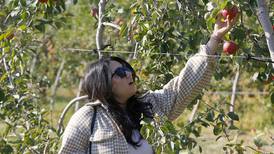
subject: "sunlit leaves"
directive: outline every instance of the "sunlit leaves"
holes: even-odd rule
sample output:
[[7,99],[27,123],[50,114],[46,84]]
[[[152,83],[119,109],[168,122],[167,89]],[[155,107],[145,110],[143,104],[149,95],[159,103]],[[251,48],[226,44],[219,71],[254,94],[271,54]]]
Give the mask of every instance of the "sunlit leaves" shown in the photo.
[[[6,130],[1,134],[0,149],[0,153],[10,153],[15,150],[25,153],[34,152],[39,153],[43,151],[45,145],[45,139],[53,141],[57,135],[52,131],[53,138],[49,139],[49,127],[49,123],[45,121],[44,116],[37,105],[36,94],[39,89],[35,89],[37,80],[31,77],[29,66],[33,53],[29,46],[35,44],[32,41],[35,36],[34,27],[38,28],[41,32],[45,32],[46,26],[50,24],[58,28],[60,28],[62,20],[55,22],[56,19],[62,19],[63,17],[54,18],[56,15],[63,12],[65,8],[64,1],[50,1],[49,3],[40,5],[38,1],[27,1],[17,0],[15,1],[4,1],[5,5],[1,7],[0,19],[1,23],[0,29],[1,57],[1,77],[0,84],[6,86],[2,86],[0,92],[0,121],[5,123],[5,125],[0,125]],[[49,152],[55,149],[48,148]]]
[[197,142],[192,138],[190,137],[191,133],[196,132],[193,130],[196,130],[198,134],[194,134],[198,136],[199,136],[200,131],[199,127],[194,126],[194,123],[190,124],[185,127],[185,132],[180,132],[176,130],[173,124],[165,118],[160,118],[159,116],[155,115],[155,120],[151,121],[152,120],[145,120],[141,123],[143,126],[141,130],[142,135],[146,136],[146,138],[152,145],[157,152],[158,153],[179,153],[179,151],[184,150],[191,150],[197,146]]

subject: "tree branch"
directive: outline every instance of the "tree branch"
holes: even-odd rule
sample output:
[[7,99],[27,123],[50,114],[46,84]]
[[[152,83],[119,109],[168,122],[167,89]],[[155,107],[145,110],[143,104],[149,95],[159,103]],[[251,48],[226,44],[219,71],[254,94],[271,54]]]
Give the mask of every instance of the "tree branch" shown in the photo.
[[[262,26],[265,33],[265,35],[268,47],[272,61],[274,61],[274,34],[271,23],[269,17],[267,9],[266,1],[264,0],[257,0],[258,6],[257,15],[258,13],[259,20]],[[272,65],[273,69],[274,67],[274,62]]]
[[[80,97],[81,93],[82,86],[83,80],[81,77],[80,81],[77,94],[77,97]],[[77,101],[75,107],[75,113],[79,108],[79,101]]]
[[98,25],[96,35],[96,44],[99,58],[101,58],[103,56],[101,52],[101,51],[103,47],[103,33],[104,29],[103,22],[103,14],[105,10],[106,0],[100,0],[99,4],[98,5],[99,9],[97,10],[99,10],[98,15]]
[[52,114],[54,107],[56,94],[57,90],[60,80],[61,75],[64,67],[65,61],[63,58],[59,68],[56,76],[55,81],[52,87],[51,94],[50,106],[51,110],[51,122],[52,120]]
[[199,99],[195,105],[194,105],[191,115],[189,119],[189,122],[192,122],[197,111],[200,103],[200,101]]
[[86,94],[85,96],[77,97],[70,101],[63,111],[58,121],[58,126],[57,133],[60,135],[63,131],[64,126],[63,125],[63,121],[66,114],[72,105],[78,101],[85,99],[89,98],[88,97]]
[[[237,86],[239,79],[240,75],[239,70],[239,66],[237,66],[237,70],[233,83],[232,89],[232,93],[230,105],[229,111],[232,112],[234,112],[235,101],[236,99]],[[234,125],[233,124],[233,120],[230,120],[230,126]]]
[[10,69],[6,62],[5,57],[4,55],[3,60],[4,67],[8,75],[8,80],[10,84],[11,87],[14,88],[13,80],[10,72]]
[[136,41],[135,46],[134,52],[133,59],[137,59],[138,51],[138,47],[139,43],[137,42]]
[[120,26],[113,23],[107,22],[106,22],[101,23],[105,26],[109,26],[119,30],[121,30],[121,27]]

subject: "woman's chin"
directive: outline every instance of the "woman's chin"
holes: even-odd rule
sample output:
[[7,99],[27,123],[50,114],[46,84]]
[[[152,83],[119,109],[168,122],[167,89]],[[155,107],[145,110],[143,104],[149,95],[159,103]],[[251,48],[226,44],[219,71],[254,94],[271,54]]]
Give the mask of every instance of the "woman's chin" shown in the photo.
[[134,96],[137,92],[136,86],[135,88],[131,89],[130,92],[130,97]]

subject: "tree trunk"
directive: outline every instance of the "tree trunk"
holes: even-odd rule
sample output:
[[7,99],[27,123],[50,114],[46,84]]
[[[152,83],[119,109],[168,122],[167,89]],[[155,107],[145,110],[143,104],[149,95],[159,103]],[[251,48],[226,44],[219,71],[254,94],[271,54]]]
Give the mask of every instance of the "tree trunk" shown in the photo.
[[[264,0],[257,0],[258,5],[258,9],[257,12],[259,20],[265,33],[265,35],[268,47],[272,61],[274,61],[274,34],[271,23],[269,18],[269,14],[267,8],[266,1]],[[274,63],[272,63],[272,66],[274,70]]]
[[64,58],[61,63],[56,76],[55,81],[52,87],[51,94],[50,106],[51,114],[51,123],[53,119],[52,113],[54,108],[55,102],[56,93],[58,88],[62,72],[64,67],[65,62]]
[[[233,82],[232,93],[230,105],[229,112],[234,112],[235,101],[236,99],[237,86],[239,79],[240,75],[239,70],[239,65],[237,68],[237,71]],[[233,120],[230,120],[230,126],[233,126]]]

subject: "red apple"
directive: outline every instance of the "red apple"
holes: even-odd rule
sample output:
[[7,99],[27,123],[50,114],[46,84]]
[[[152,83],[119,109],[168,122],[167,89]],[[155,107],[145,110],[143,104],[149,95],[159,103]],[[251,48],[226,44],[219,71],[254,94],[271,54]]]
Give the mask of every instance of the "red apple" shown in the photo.
[[235,42],[231,41],[228,42],[227,40],[223,45],[223,49],[224,53],[229,54],[227,55],[235,54],[238,49],[238,46]]
[[265,84],[269,84],[274,81],[274,75],[272,76],[271,76],[266,80],[262,82]]
[[238,13],[238,8],[235,6],[231,6],[233,7],[223,9],[221,12],[221,13],[223,17],[227,18],[227,16],[229,16],[229,20],[233,19],[235,16],[236,18],[236,16]]
[[98,8],[94,7],[91,9],[90,15],[93,17],[97,18],[98,16]]
[[228,12],[230,12],[226,9],[225,9],[221,10],[221,12],[222,16],[226,18],[228,16]]

